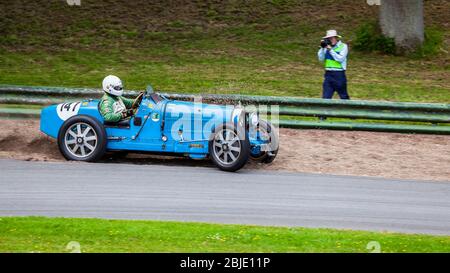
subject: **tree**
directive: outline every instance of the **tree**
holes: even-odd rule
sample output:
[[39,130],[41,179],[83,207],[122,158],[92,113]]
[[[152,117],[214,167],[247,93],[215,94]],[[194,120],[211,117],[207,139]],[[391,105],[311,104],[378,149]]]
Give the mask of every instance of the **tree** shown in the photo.
[[381,0],[379,21],[382,32],[386,36],[394,39],[397,49],[401,53],[406,53],[414,51],[422,45],[424,41],[424,25],[423,4],[423,0]]

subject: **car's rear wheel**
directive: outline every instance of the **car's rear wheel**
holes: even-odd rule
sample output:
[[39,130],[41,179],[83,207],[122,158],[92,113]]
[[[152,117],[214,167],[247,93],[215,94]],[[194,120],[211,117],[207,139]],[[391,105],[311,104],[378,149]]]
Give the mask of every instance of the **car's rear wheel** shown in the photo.
[[231,124],[224,124],[216,128],[209,143],[209,148],[210,158],[219,169],[226,171],[236,171],[242,168],[248,162],[250,151],[250,146],[248,138],[243,129],[239,129],[235,126]]
[[106,151],[106,133],[102,124],[94,118],[87,116],[79,115],[81,116],[75,116],[65,121],[60,129],[58,137],[58,145],[61,152],[64,157],[69,160],[80,161],[96,161],[102,158]]

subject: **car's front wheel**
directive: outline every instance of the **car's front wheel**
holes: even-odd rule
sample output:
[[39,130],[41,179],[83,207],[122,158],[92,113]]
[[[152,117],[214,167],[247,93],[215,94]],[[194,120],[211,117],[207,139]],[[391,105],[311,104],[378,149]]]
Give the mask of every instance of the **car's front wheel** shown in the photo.
[[269,164],[273,162],[278,153],[279,147],[279,142],[278,133],[273,125],[267,121],[261,120],[259,126],[259,130],[264,140],[268,141],[268,145],[269,151],[263,151],[256,155],[250,154],[251,159],[256,161]]
[[61,127],[58,136],[58,145],[61,153],[67,160],[82,161],[96,161],[102,158],[106,151],[106,139],[107,139],[105,130],[103,126],[97,119],[87,116],[80,115],[72,117],[65,121]]
[[243,129],[240,129],[231,124],[224,124],[216,128],[209,143],[209,149],[210,157],[217,167],[225,171],[236,171],[242,168],[248,162],[250,151],[250,146],[248,138]]

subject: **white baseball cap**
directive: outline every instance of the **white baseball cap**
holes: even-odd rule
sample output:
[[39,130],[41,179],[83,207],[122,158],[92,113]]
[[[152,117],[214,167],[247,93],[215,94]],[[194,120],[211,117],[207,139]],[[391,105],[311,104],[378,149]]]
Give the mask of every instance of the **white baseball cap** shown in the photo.
[[323,37],[324,39],[327,38],[333,37],[337,37],[341,38],[340,34],[339,36],[336,30],[327,30],[326,34],[327,35]]

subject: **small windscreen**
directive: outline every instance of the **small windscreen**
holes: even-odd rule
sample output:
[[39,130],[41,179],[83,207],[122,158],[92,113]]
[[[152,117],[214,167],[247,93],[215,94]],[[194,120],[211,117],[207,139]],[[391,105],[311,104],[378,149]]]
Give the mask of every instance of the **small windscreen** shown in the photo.
[[161,96],[160,95],[156,93],[152,93],[150,96],[152,100],[156,103],[158,103],[163,100]]

